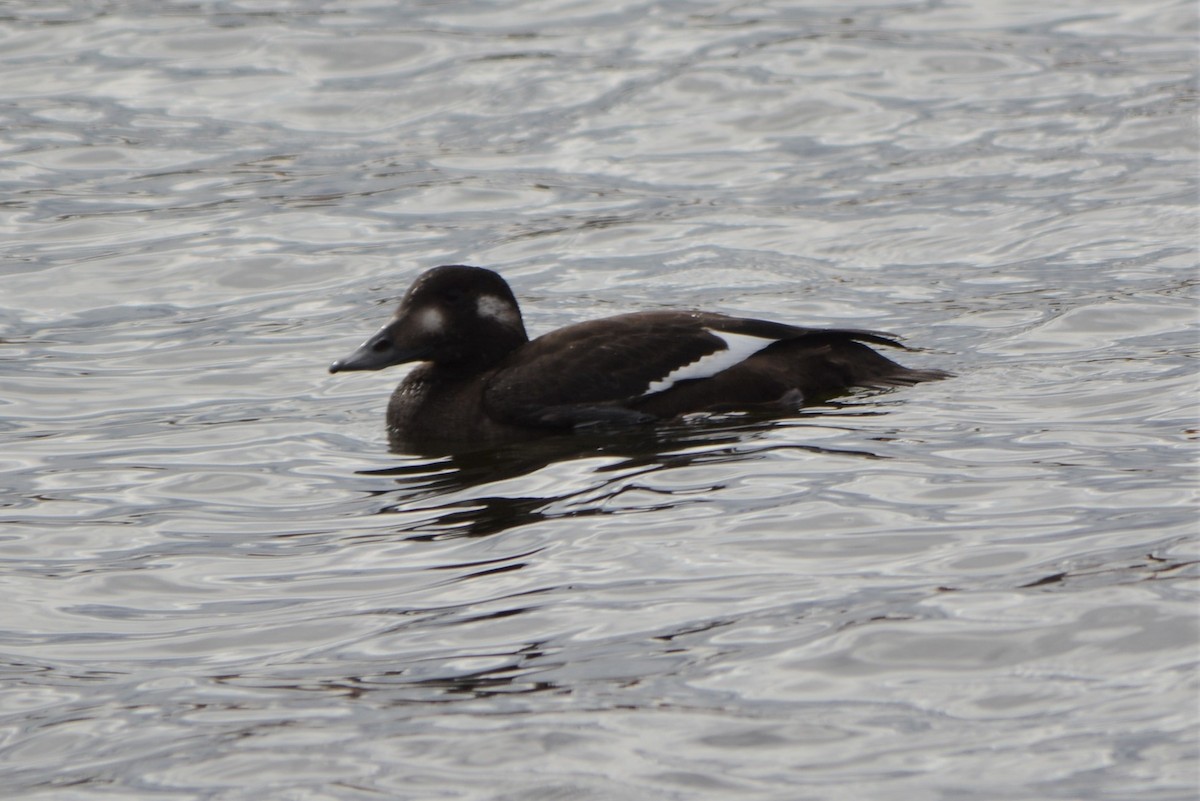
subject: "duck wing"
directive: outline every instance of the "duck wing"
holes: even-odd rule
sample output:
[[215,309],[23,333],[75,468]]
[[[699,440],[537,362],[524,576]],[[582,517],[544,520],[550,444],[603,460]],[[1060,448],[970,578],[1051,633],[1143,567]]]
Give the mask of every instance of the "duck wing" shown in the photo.
[[483,401],[488,413],[496,419],[515,425],[550,428],[568,428],[586,425],[641,423],[657,419],[661,416],[636,407],[668,390],[716,375],[783,341],[811,340],[815,347],[824,343],[857,341],[904,347],[884,334],[869,331],[808,329],[774,322],[709,313],[664,311],[633,313],[564,327],[528,343],[496,369],[485,384]]

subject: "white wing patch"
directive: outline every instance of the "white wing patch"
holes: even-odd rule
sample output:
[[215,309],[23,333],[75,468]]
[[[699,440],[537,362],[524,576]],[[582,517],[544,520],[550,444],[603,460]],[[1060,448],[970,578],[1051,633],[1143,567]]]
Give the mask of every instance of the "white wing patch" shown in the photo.
[[676,369],[661,379],[650,384],[643,394],[647,395],[663,391],[681,381],[692,379],[708,378],[743,361],[764,348],[774,343],[777,339],[744,335],[706,328],[706,331],[724,342],[725,348],[706,355],[695,361]]

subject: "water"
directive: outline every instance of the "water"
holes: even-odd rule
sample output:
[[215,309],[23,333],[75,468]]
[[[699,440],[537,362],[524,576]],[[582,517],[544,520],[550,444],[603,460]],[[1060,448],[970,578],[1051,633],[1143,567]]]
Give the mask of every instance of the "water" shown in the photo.
[[[1190,2],[620,4],[435,2],[121,2],[0,4],[4,280],[0,284],[0,582],[0,764],[10,798],[255,799],[1191,799],[1197,794],[1196,437],[1196,10]],[[917,349],[904,363],[955,371],[956,379],[888,392],[861,392],[779,422],[734,418],[601,442],[547,443],[446,460],[387,453],[382,417],[395,373],[328,377],[324,368],[372,331],[420,270],[450,261],[490,265],[511,279],[533,333],[605,314],[673,305],[898,332]]]

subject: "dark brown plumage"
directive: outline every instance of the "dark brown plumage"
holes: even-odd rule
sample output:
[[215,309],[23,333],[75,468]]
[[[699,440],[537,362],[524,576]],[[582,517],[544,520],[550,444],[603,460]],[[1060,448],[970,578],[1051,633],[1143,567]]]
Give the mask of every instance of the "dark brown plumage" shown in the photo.
[[393,443],[503,441],[591,425],[645,423],[690,413],[771,408],[788,409],[826,399],[855,386],[898,386],[946,377],[943,371],[910,369],[888,359],[863,343],[903,348],[893,338],[876,332],[846,329],[813,329],[705,312],[669,311],[637,312],[571,325],[529,341],[515,297],[500,275],[482,268],[454,265],[435,268],[420,276],[403,299],[394,319],[351,355],[330,365],[331,372],[377,369],[406,362],[422,361],[394,391],[386,416]]

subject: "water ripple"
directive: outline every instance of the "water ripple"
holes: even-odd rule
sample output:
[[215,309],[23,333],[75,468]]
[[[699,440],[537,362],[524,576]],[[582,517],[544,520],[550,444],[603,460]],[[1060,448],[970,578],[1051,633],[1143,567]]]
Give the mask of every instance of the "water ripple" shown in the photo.
[[[1196,328],[1194,7],[1186,2],[876,4],[868,6],[543,3],[525,10],[470,3],[180,3],[22,4],[0,18],[4,260],[0,318],[0,621],[0,674],[6,686],[0,752],[10,793],[29,797],[106,791],[131,798],[866,798],[1190,798],[1194,790]],[[421,268],[453,261],[498,266],[514,284],[533,332],[620,311],[687,306],[807,323],[897,330],[915,348],[906,361],[955,371],[956,379],[890,392],[860,392],[784,420],[734,416],[665,427],[651,436],[576,437],[442,458],[387,454],[381,415],[396,375],[326,376],[322,366],[379,321]]]

